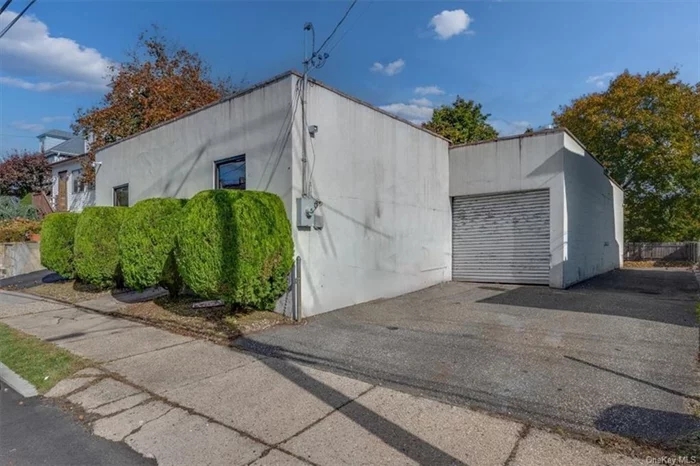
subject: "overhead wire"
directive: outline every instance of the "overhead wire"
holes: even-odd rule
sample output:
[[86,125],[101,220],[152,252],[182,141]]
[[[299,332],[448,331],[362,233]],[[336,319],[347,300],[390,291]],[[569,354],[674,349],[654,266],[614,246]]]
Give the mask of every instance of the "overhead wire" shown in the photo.
[[0,38],[2,38],[12,27],[24,14],[36,1],[37,0],[31,0],[19,14],[1,31],[0,32]]
[[367,6],[362,10],[360,12],[356,17],[354,22],[348,27],[338,39],[331,47],[328,51],[329,55],[334,50],[348,33],[357,25],[364,14],[368,11],[375,0],[371,0],[366,3]]
[[1,14],[5,11],[12,1],[13,0],[6,0],[4,4],[0,8],[0,14]]
[[324,41],[317,51],[314,53],[319,54],[323,49],[323,48],[334,35],[345,20],[358,1],[359,0],[353,0],[343,16],[340,20],[336,25],[331,33]]

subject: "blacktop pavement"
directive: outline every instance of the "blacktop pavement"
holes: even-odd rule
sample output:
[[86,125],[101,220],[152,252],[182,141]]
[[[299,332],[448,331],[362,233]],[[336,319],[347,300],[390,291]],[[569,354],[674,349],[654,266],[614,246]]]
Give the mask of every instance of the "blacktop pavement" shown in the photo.
[[132,466],[152,466],[156,464],[155,460],[145,458],[122,443],[116,443],[93,435],[70,415],[60,408],[40,397],[25,398],[0,382],[0,466],[69,465],[76,466],[80,465],[103,466],[113,465]]
[[309,364],[371,383],[389,386],[449,403],[482,408],[531,423],[562,427],[595,435],[603,431],[646,441],[670,443],[700,430],[700,419],[692,414],[691,406],[700,402],[697,366],[699,332],[694,308],[700,297],[700,289],[692,272],[685,270],[630,270],[613,271],[563,291],[545,287],[450,282],[398,297],[365,303],[314,317],[303,327],[278,327],[237,340],[238,345],[261,354]]
[[222,346],[15,291],[1,291],[0,296],[0,321],[94,361],[97,365],[57,384],[45,397],[70,403],[85,411],[94,435],[126,444],[146,458],[155,458],[159,465],[204,464],[239,465],[350,464],[463,464],[492,465],[647,464],[646,459],[629,457],[574,438],[508,418],[436,400],[324,370],[297,362]]

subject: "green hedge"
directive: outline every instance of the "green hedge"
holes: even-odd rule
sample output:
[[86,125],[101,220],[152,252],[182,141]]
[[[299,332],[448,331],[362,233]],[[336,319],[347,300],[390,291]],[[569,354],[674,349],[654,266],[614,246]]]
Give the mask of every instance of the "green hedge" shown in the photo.
[[256,309],[272,309],[276,301],[286,290],[288,273],[292,267],[293,257],[293,244],[290,225],[281,199],[274,194],[254,191],[209,190],[201,192],[192,198],[184,208],[178,236],[178,248],[176,252],[178,267],[186,285],[199,295],[211,299],[220,299],[228,303]]
[[128,208],[120,207],[88,207],[80,215],[75,232],[74,253],[75,273],[80,280],[87,283],[106,288],[121,284],[121,278],[118,240],[119,232],[122,222],[128,211]]
[[66,212],[47,214],[42,223],[42,234],[40,244],[40,253],[42,265],[51,270],[66,278],[74,278],[75,274],[73,249],[76,227],[81,214]]
[[169,290],[171,296],[177,295],[182,287],[182,281],[178,273],[174,255],[179,218],[186,200],[163,198],[154,198],[140,201],[130,208],[121,226],[119,237],[119,246],[124,283],[127,287],[138,290],[160,285]]

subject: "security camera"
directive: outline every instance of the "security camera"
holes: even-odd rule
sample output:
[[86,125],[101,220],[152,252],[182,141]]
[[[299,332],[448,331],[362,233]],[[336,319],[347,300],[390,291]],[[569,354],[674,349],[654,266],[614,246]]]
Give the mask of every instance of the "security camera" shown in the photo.
[[309,125],[308,129],[309,133],[313,138],[318,131],[318,126],[316,125]]

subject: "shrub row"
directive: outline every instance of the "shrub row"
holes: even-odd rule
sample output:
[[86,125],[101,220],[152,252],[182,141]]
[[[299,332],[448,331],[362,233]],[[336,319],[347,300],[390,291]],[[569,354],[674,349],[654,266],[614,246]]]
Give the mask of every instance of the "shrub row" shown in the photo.
[[60,213],[48,215],[44,221],[41,249],[42,264],[64,276],[103,287],[124,286],[138,290],[158,285],[164,286],[174,296],[185,284],[199,296],[245,307],[270,310],[287,288],[287,275],[293,263],[293,245],[290,225],[281,199],[270,192],[211,190],[201,192],[187,202],[175,199],[146,199],[129,208],[105,207],[88,207],[80,214]]
[[209,298],[221,299],[225,302],[258,309],[271,309],[287,287],[287,275],[292,266],[293,258],[293,245],[290,225],[281,199],[274,194],[254,191],[209,190],[199,193],[188,202],[184,209],[179,235],[177,258],[178,267],[186,283],[196,294]]
[[40,255],[42,265],[64,277],[69,278],[75,278],[74,256],[73,251],[75,232],[79,217],[78,213],[62,212],[47,215],[43,221],[42,226],[43,234],[40,243]]

